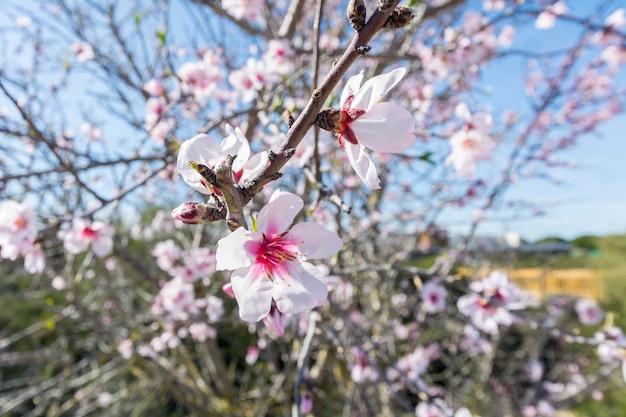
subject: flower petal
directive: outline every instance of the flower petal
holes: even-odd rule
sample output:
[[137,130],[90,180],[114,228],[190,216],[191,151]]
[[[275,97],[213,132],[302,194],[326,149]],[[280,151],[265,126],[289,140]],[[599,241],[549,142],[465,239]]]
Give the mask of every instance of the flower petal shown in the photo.
[[251,152],[248,140],[241,131],[239,127],[233,129],[231,125],[227,125],[226,128],[227,137],[224,138],[220,144],[223,156],[230,155],[237,156],[233,164],[233,170],[236,170],[237,168],[242,166],[249,160]]
[[287,235],[289,239],[295,241],[297,248],[298,246],[299,253],[307,259],[319,259],[326,258],[338,252],[343,246],[342,240],[333,232],[329,231],[319,224],[314,222],[307,222],[294,225],[290,230]]
[[349,78],[342,92],[340,100],[341,107],[343,108],[345,102],[349,96],[356,95],[359,89],[364,76],[363,72],[358,74],[353,76]]
[[212,160],[220,157],[220,153],[214,149],[218,147],[215,140],[206,134],[200,134],[189,140],[182,143],[178,154],[177,163],[178,172],[186,183],[198,192],[205,194],[210,194],[210,192],[203,183],[203,177],[189,166],[189,161],[195,161],[210,167],[214,166]]
[[415,125],[415,120],[412,114],[405,108],[396,104],[387,102],[375,104],[370,110],[357,120],[353,122],[351,126],[357,137],[359,143],[375,151],[385,153],[399,153],[404,151],[411,147],[415,142],[416,138],[414,133]]
[[266,276],[261,272],[261,268],[254,266],[237,269],[231,276],[231,282],[233,291],[239,307],[239,313],[242,320],[249,322],[258,322],[269,313],[271,307],[272,293],[276,285]]
[[260,210],[257,220],[257,230],[270,235],[281,233],[289,228],[295,217],[302,209],[304,205],[303,200],[297,195],[287,192],[283,192],[276,190],[271,197],[269,203]]
[[[255,175],[261,170],[267,166],[269,162],[269,154],[264,151],[254,155],[246,162],[239,167],[244,171],[239,181],[239,183],[247,179],[251,179]],[[239,155],[234,163],[233,170],[235,167],[235,163],[239,159]]]
[[350,143],[345,143],[345,149],[347,153],[348,159],[355,172],[367,187],[373,190],[381,188],[380,184],[380,180],[377,175],[376,167],[375,166],[365,151],[364,147],[360,145],[354,145]]
[[326,301],[328,292],[325,277],[322,272],[312,265],[306,262],[301,263],[294,261],[287,266],[289,274],[285,281],[278,277],[273,292],[273,297],[276,303],[277,309],[283,313],[298,313],[320,305]]
[[368,111],[386,95],[403,77],[406,73],[406,69],[401,67],[388,72],[374,77],[365,82],[365,83],[355,96],[351,106],[353,108],[363,109]]
[[252,265],[256,255],[251,249],[251,243],[260,241],[260,233],[252,233],[241,227],[218,241],[216,253],[216,270],[233,270]]

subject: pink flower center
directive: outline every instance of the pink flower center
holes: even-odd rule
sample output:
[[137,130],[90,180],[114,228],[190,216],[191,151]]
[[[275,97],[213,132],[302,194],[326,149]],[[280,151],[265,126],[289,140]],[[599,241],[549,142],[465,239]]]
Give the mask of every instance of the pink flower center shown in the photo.
[[339,143],[342,148],[345,148],[345,140],[353,144],[358,144],[358,140],[350,125],[367,111],[363,109],[352,108],[351,106],[355,96],[351,95],[346,100],[340,113],[338,139]]
[[23,217],[17,217],[19,218],[15,219],[14,224],[16,230],[22,230],[26,228],[28,224],[28,221]]
[[259,246],[256,258],[256,264],[259,265],[270,280],[275,275],[284,279],[288,273],[284,263],[296,259],[295,247],[293,243],[285,239],[286,232],[269,237],[263,234],[263,241]]
[[473,140],[471,138],[467,137],[462,141],[462,143],[463,147],[468,148],[473,148],[474,146]]
[[99,232],[93,229],[88,226],[85,226],[82,231],[81,233],[82,237],[89,240],[93,240],[97,238]]

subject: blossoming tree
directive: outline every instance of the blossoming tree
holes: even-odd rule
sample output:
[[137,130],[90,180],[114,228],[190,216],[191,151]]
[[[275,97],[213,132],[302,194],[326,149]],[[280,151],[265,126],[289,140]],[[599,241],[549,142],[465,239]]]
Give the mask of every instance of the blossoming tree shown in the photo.
[[[284,415],[549,416],[586,398],[599,398],[626,366],[626,337],[594,300],[534,300],[499,270],[465,279],[456,272],[459,265],[479,266],[488,261],[469,247],[484,217],[506,213],[526,215],[539,209],[532,201],[509,201],[505,191],[526,177],[552,179],[554,170],[569,164],[559,156],[625,110],[626,19],[619,1],[444,0],[436,1],[297,0],[5,1],[0,12],[0,209],[0,246],[8,305],[0,336],[0,415]],[[465,218],[466,234],[427,268],[415,266],[415,256],[432,250],[438,222],[451,212]],[[485,96],[486,74],[504,68],[507,92],[518,105],[497,109]],[[549,47],[515,39],[518,33],[552,41]],[[512,62],[525,69],[517,74],[510,70]]]

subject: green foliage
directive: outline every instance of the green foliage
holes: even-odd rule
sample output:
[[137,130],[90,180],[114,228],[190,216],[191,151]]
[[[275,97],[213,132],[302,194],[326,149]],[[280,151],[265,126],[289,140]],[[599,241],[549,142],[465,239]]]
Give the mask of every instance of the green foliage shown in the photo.
[[576,238],[571,241],[572,246],[578,248],[590,250],[598,249],[598,245],[600,238],[596,236],[587,235],[585,236],[581,236]]

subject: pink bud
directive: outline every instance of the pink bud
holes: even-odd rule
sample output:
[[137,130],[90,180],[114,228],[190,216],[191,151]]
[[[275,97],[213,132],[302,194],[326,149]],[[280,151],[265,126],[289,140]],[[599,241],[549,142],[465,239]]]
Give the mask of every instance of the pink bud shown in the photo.
[[174,219],[179,220],[187,224],[202,224],[224,219],[225,217],[225,210],[202,203],[191,202],[187,202],[172,210],[171,215]]
[[311,412],[313,407],[313,398],[310,392],[306,391],[302,396],[300,402],[300,408],[302,412],[302,413],[307,414]]
[[232,298],[235,298],[235,296],[234,292],[232,288],[232,284],[230,282],[225,284],[222,287],[222,291],[223,291],[229,296]]
[[280,337],[284,336],[284,315],[278,310],[274,304],[272,304],[270,311],[267,316],[263,317],[263,321],[266,326],[271,332]]
[[253,365],[257,362],[259,355],[259,350],[258,348],[254,346],[250,346],[247,350],[247,354],[246,355],[245,360],[248,365]]
[[199,218],[198,207],[200,203],[188,202],[183,204],[172,210],[171,215],[174,219],[179,220],[187,224],[197,224],[202,222]]

